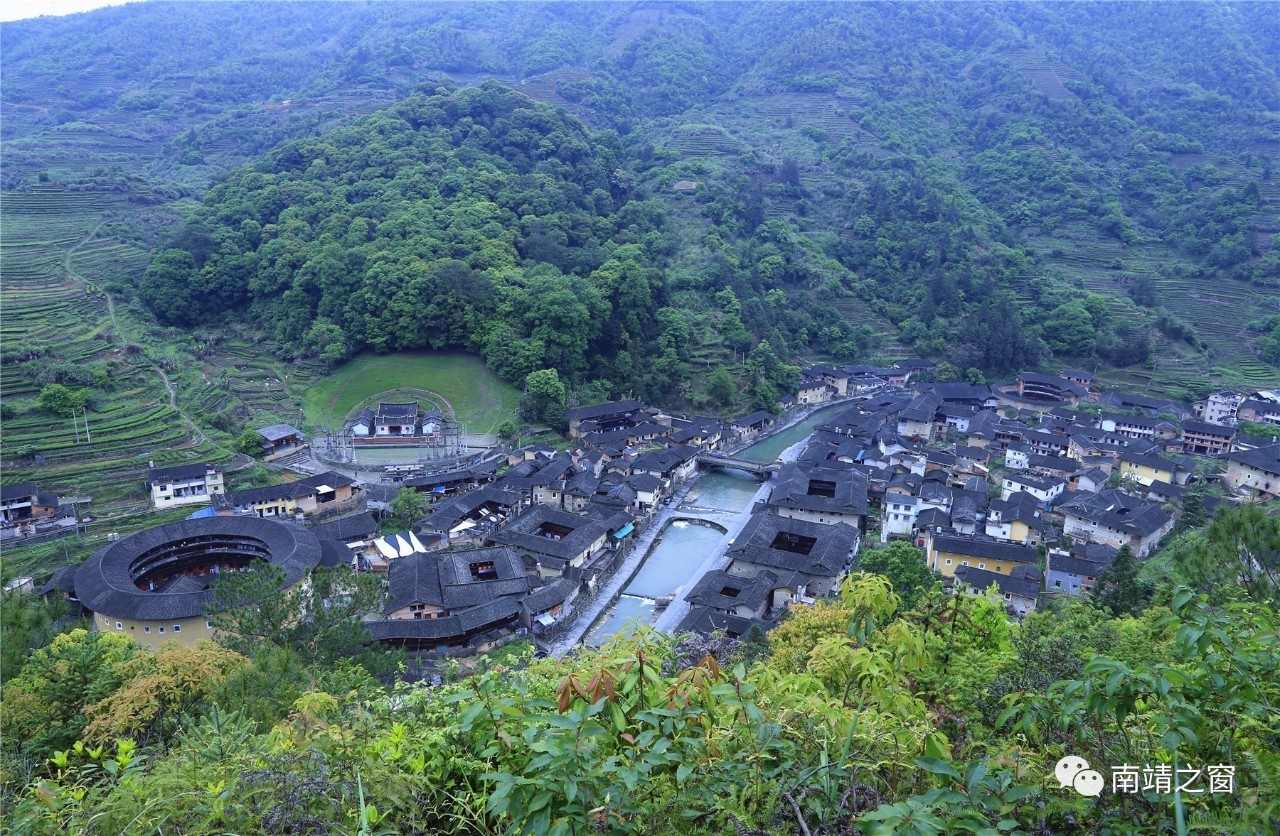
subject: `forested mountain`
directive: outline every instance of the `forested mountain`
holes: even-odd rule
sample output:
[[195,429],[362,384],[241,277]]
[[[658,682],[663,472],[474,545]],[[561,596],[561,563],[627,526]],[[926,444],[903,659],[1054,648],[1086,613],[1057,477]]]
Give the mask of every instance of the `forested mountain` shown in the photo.
[[[769,4],[151,4],[5,26],[6,188],[38,188],[42,178],[84,189],[126,189],[180,210],[184,221],[151,209],[133,218],[141,240],[158,247],[147,277],[115,287],[141,296],[163,322],[194,324],[247,316],[267,325],[284,350],[336,359],[355,349],[459,346],[479,351],[511,380],[545,366],[598,395],[632,391],[672,401],[694,397],[706,370],[722,364],[749,380],[766,401],[781,360],[891,356],[900,346],[987,374],[1061,363],[1140,367],[1165,358],[1179,369],[1137,377],[1174,392],[1275,374],[1260,362],[1280,364],[1280,257],[1276,253],[1277,18],[1271,4],[807,4],[779,9]],[[170,202],[213,185],[200,208]]]

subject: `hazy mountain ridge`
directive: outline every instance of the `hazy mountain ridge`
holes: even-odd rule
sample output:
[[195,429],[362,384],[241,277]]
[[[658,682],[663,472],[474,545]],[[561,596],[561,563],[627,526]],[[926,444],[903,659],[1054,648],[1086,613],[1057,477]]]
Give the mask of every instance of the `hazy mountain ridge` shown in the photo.
[[[766,6],[677,4],[285,6],[152,4],[5,27],[4,100],[14,118],[5,138],[50,136],[48,123],[71,118],[96,120],[109,133],[134,132],[167,141],[161,154],[121,164],[199,191],[222,170],[290,136],[311,134],[393,102],[425,79],[450,74],[465,83],[490,75],[621,134],[625,165],[636,179],[632,197],[666,203],[673,233],[651,265],[667,272],[678,306],[717,318],[707,295],[729,285],[747,304],[747,330],[789,355],[856,353],[895,343],[995,372],[1044,361],[1143,363],[1151,339],[1195,369],[1206,385],[1230,371],[1250,341],[1271,331],[1266,293],[1277,282],[1275,154],[1275,15],[1265,4],[1104,6],[864,4],[790,7],[785,16]],[[768,313],[752,303],[772,289],[841,313],[846,323],[830,340],[771,325]],[[1007,291],[1026,333],[1001,349],[980,344],[987,324],[974,317],[995,291]],[[42,148],[19,141],[5,176],[10,186],[30,181],[42,164]],[[1082,287],[1100,296],[1087,310],[1085,350],[1062,321],[1080,318],[1080,306],[1061,310]],[[756,233],[763,220],[786,225],[780,244]],[[677,180],[699,183],[694,200],[671,194]],[[703,360],[727,358],[715,344],[692,347]],[[1006,266],[974,278],[992,258]]]

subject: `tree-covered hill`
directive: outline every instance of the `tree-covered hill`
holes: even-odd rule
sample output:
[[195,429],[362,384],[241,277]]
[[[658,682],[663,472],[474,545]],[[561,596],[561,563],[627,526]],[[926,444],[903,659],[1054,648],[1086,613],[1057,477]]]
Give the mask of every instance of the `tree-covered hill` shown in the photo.
[[[696,399],[705,370],[721,365],[750,377],[741,359],[762,341],[783,358],[879,356],[903,346],[993,375],[1037,364],[1106,364],[1129,369],[1108,376],[1183,394],[1225,382],[1264,382],[1280,359],[1277,148],[1277,14],[1270,4],[801,4],[779,8],[771,4],[151,4],[5,26],[6,185],[28,189],[42,176],[94,189],[113,164],[172,194],[200,194],[232,166],[320,184],[364,175],[370,160],[318,151],[332,130],[366,132],[397,122],[395,102],[446,76],[462,87],[492,78],[587,123],[550,131],[576,134],[611,201],[525,211],[507,203],[500,224],[521,273],[548,264],[572,281],[587,280],[623,244],[662,304],[683,313],[683,323],[588,335],[589,353],[608,362],[542,358],[575,381],[600,380],[599,393],[632,390],[656,374],[653,394]],[[449,344],[483,348],[499,323],[512,341],[537,339],[523,313],[483,310],[488,326],[444,337],[438,326],[365,332],[362,318],[333,307],[268,296],[312,281],[286,260],[259,294],[242,275],[227,287],[293,346],[322,317],[340,327],[349,345]],[[471,148],[504,160],[496,168],[526,176],[506,136],[454,146],[458,177],[479,177]],[[245,218],[213,218],[206,208],[201,221],[217,243]],[[325,153],[328,170],[297,169],[289,154]],[[381,178],[402,183],[442,162],[434,159]],[[254,178],[241,171],[210,195],[215,202]],[[204,262],[200,229],[174,242]],[[453,256],[481,274],[495,267],[473,251]],[[510,377],[536,360],[527,351],[521,361],[491,360]],[[404,294],[402,276],[374,294],[389,301]],[[350,225],[333,238],[347,260],[369,258],[343,245]],[[351,285],[380,282],[361,260]],[[281,198],[305,216],[308,193]],[[592,230],[563,228],[567,216],[592,220]],[[520,224],[561,215],[537,230]],[[271,148],[306,136],[291,152]],[[569,175],[578,189],[595,174]],[[454,196],[430,184],[438,203]]]
[[144,299],[167,321],[193,325],[247,305],[253,318],[270,325],[280,342],[340,359],[351,346],[378,350],[464,348],[481,352],[498,372],[518,381],[537,369],[555,368],[568,379],[648,380],[647,393],[657,399],[669,394],[653,345],[684,324],[683,314],[666,306],[665,285],[654,265],[661,262],[662,248],[652,245],[666,219],[661,205],[628,199],[616,135],[593,136],[566,114],[493,83],[458,91],[443,87],[420,91],[394,107],[319,138],[286,145],[256,165],[238,169],[211,190],[172,248],[159,251],[140,284]]

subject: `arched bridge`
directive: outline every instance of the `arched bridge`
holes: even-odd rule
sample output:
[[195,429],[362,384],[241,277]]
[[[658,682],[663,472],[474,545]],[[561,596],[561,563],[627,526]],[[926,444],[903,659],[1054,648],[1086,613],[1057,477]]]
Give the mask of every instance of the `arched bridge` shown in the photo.
[[763,480],[767,480],[781,468],[777,463],[765,463],[722,455],[708,453],[699,455],[697,459],[698,466],[708,469],[723,469],[730,468],[749,473]]

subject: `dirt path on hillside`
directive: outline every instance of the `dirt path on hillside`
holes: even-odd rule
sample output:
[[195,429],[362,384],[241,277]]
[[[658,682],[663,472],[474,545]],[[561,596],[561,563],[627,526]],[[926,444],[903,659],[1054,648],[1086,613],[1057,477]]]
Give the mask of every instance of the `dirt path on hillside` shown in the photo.
[[[62,260],[64,280],[78,281],[85,289],[101,290],[106,300],[107,308],[117,340],[128,344],[129,340],[116,315],[114,297],[108,292],[99,288],[86,278],[73,270],[71,260],[75,252],[94,238],[99,230],[112,219],[105,216],[87,236],[65,251]],[[169,406],[179,415],[186,424],[192,439],[198,443],[210,442],[197,423],[178,405],[176,388],[161,367],[148,359],[147,363],[160,378],[167,393]]]

